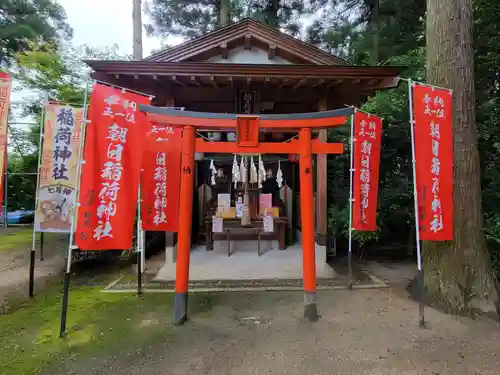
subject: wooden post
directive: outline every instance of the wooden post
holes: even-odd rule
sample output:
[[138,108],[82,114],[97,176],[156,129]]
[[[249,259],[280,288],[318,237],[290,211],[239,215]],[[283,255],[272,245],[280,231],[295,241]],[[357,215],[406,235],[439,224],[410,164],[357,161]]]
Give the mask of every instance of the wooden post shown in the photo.
[[313,194],[312,159],[311,130],[306,128],[299,130],[300,152],[299,166],[300,168],[300,192],[301,210],[302,232],[303,273],[304,289],[304,316],[311,321],[316,321],[318,318],[316,303],[316,277],[315,254],[314,223]]
[[[317,234],[316,239],[316,243],[320,246],[324,247],[325,255],[325,261],[326,259],[326,252],[328,239],[327,238],[327,181],[327,155],[323,154],[317,154],[316,173],[316,219],[317,219],[316,226]],[[320,141],[327,142],[327,129],[320,129],[318,137]],[[318,106],[318,111],[327,111],[327,102],[326,98],[319,101]]]
[[174,307],[174,323],[177,325],[183,324],[187,318],[187,306],[189,275],[189,269],[191,245],[191,235],[193,203],[194,175],[195,128],[191,126],[186,126],[183,128],[180,194],[179,211],[178,251],[176,265],[176,277]]

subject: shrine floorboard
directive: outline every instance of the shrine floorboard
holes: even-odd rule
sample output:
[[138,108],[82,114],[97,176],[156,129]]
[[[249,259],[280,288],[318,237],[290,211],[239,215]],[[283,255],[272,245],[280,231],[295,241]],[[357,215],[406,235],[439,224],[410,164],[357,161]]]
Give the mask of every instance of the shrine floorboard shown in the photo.
[[[264,246],[262,256],[257,256],[257,248],[253,249],[244,248],[240,250],[236,249],[229,258],[226,251],[206,251],[204,246],[198,246],[192,249],[190,264],[190,281],[219,280],[251,280],[274,279],[302,279],[302,249],[300,244],[295,244],[283,250],[266,250]],[[316,246],[316,271],[318,279],[329,279],[337,277],[333,268],[326,263],[325,247]],[[175,270],[176,266],[167,252],[165,264],[161,267],[153,281],[175,281]]]

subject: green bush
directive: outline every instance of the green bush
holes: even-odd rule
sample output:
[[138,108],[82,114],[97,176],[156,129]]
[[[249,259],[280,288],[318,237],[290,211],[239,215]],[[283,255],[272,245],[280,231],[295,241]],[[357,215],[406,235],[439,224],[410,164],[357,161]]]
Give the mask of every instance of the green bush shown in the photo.
[[[348,207],[340,208],[337,206],[330,206],[328,213],[328,227],[331,234],[347,239],[349,236],[349,211]],[[363,247],[369,243],[378,241],[380,236],[380,228],[378,225],[376,231],[352,231],[352,240],[358,243],[359,247]]]

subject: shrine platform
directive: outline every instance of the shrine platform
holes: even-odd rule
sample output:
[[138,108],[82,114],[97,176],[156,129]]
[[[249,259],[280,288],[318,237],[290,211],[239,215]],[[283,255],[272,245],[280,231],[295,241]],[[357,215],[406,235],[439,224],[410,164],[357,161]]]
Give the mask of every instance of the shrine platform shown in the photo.
[[[190,281],[240,280],[268,280],[272,279],[281,280],[287,280],[302,279],[302,249],[300,244],[295,244],[283,250],[274,249],[267,249],[263,245],[261,257],[257,253],[257,247],[253,248],[248,246],[236,247],[228,258],[227,250],[220,250],[206,251],[205,246],[197,246],[191,250],[190,267]],[[331,279],[336,277],[336,271],[326,263],[325,247],[316,246],[316,271],[318,279]],[[176,265],[171,254],[167,251],[165,264],[160,268],[152,282],[167,282],[175,280]]]

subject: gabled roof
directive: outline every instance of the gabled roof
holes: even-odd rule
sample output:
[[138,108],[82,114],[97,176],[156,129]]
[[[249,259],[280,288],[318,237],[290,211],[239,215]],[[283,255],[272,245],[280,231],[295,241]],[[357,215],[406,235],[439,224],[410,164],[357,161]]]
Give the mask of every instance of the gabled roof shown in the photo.
[[145,61],[168,62],[200,62],[221,53],[221,48],[232,49],[236,47],[250,43],[259,47],[274,49],[276,54],[287,60],[301,64],[330,65],[351,65],[346,61],[328,53],[310,44],[303,42],[252,19],[245,19],[236,23],[231,24],[166,50],[154,54],[144,59]]

